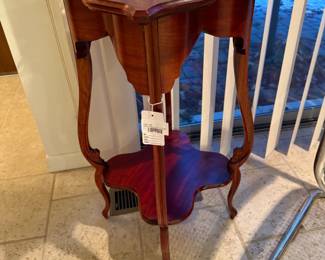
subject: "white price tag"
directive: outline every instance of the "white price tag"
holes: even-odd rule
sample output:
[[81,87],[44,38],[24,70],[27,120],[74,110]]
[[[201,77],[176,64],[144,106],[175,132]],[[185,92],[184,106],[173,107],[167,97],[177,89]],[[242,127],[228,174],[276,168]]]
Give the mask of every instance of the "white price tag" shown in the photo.
[[165,140],[164,136],[169,134],[169,130],[168,123],[165,122],[163,113],[156,112],[150,111],[145,111],[145,110],[141,112],[141,117],[142,139],[144,144],[153,145],[164,146],[165,144]]

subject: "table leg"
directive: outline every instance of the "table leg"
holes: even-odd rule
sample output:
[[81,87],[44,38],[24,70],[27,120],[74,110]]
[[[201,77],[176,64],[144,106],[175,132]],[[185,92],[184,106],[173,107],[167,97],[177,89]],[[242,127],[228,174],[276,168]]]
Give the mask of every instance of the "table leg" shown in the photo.
[[108,218],[108,212],[110,205],[110,201],[109,194],[104,183],[104,171],[107,167],[106,163],[100,156],[100,150],[91,148],[89,141],[88,129],[89,115],[91,97],[92,83],[92,65],[90,53],[90,42],[76,42],[76,59],[78,76],[79,86],[79,98],[78,121],[78,136],[81,149],[83,154],[90,164],[96,168],[95,179],[96,184],[104,198],[105,202],[105,207],[102,213],[105,218]]
[[254,127],[252,114],[251,109],[251,104],[249,96],[248,79],[248,64],[249,52],[248,54],[249,39],[246,39],[246,43],[245,45],[247,49],[243,49],[244,44],[244,40],[240,38],[234,38],[234,66],[235,76],[237,91],[237,99],[239,104],[242,117],[244,132],[244,142],[242,147],[234,149],[233,155],[229,162],[228,167],[232,175],[232,182],[230,190],[228,196],[228,204],[230,213],[230,217],[233,218],[237,215],[237,211],[233,206],[233,198],[238,188],[240,181],[240,167],[248,158],[252,149],[253,144],[254,132]]
[[[168,227],[167,202],[166,191],[166,181],[165,164],[164,147],[160,146],[153,146],[153,158],[155,182],[155,187],[156,207],[158,220],[158,224],[160,228],[160,238],[162,255],[164,260],[169,260],[170,258],[169,246]],[[145,47],[147,59],[147,69],[150,98],[150,103],[154,104],[160,102],[162,98],[162,92],[160,76],[159,51],[158,36],[158,25],[156,20],[151,23],[144,26]],[[154,106],[153,110],[157,112],[162,112],[162,104]]]

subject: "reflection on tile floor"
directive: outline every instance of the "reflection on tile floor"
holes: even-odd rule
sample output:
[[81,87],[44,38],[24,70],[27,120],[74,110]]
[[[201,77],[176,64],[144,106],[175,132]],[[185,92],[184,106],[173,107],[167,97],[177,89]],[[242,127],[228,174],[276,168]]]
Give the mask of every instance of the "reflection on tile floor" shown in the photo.
[[[0,77],[1,100],[0,109],[0,251],[0,260],[25,259],[98,259],[148,260],[161,259],[158,228],[144,223],[137,213],[113,217],[106,221],[100,213],[104,203],[98,193],[93,180],[93,168],[87,168],[53,174],[47,172],[45,154],[33,119],[17,76],[10,77]],[[275,151],[266,159],[260,156],[268,136],[264,133],[257,133],[253,154],[242,169],[242,182],[235,200],[239,213],[234,221],[229,219],[225,202],[227,189],[203,191],[203,201],[197,202],[192,215],[183,223],[170,227],[171,254],[173,259],[187,260],[196,259],[268,259],[273,249],[299,207],[315,184],[312,173],[312,164],[316,148],[308,152],[299,145],[294,145],[288,154]],[[304,222],[301,231],[289,248],[284,259],[324,259],[325,219],[325,201],[318,201]],[[302,129],[298,138],[300,142],[306,143],[311,133],[308,129]],[[281,143],[287,142],[291,133],[284,132]],[[241,137],[236,137],[232,145],[238,145],[241,141]],[[216,140],[213,147],[217,150],[218,144]]]

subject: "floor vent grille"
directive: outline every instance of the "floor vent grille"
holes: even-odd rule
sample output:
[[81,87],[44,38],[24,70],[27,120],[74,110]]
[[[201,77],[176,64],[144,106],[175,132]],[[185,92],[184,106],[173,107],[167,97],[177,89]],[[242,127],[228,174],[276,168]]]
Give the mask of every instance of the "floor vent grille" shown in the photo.
[[[138,200],[135,194],[134,193],[127,190],[123,190],[110,188],[109,191],[110,196],[111,200],[110,214],[111,216],[115,216],[134,212],[138,210]],[[196,200],[196,202],[204,200],[203,199],[202,194],[199,192],[196,196],[195,202]]]
[[122,190],[110,188],[109,191],[110,196],[111,200],[111,204],[110,215],[113,216],[134,212],[138,210],[138,200],[135,194],[134,193],[127,190]]

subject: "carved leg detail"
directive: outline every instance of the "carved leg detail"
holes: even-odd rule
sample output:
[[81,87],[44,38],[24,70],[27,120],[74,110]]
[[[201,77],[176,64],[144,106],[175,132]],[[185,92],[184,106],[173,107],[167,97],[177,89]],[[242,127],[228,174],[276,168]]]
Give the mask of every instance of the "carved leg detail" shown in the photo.
[[243,125],[244,131],[244,142],[242,147],[234,149],[233,155],[230,161],[231,168],[240,167],[248,158],[250,154],[253,145],[254,133],[254,126],[252,114],[251,109],[251,104],[249,95],[248,78],[248,50],[242,50],[242,43],[239,39],[235,39],[234,42],[235,46],[234,57],[234,64],[235,78],[237,90],[237,98],[240,109],[242,116]]
[[[228,203],[230,215],[232,219],[237,215],[237,211],[233,206],[233,198],[238,188],[240,181],[241,176],[240,171],[240,167],[248,158],[251,152],[252,147],[253,143],[253,138],[254,128],[248,89],[248,46],[249,39],[245,39],[235,38],[234,41],[235,50],[234,53],[234,67],[237,91],[237,99],[241,110],[244,132],[244,141],[242,147],[234,149],[233,155],[229,162],[228,168],[231,172],[232,182],[230,190],[228,196]],[[247,49],[242,49],[245,45]]]
[[105,206],[102,212],[102,214],[107,220],[108,218],[108,214],[110,207],[110,197],[105,185],[104,180],[104,168],[102,167],[98,167],[97,169],[96,167],[95,177],[95,181],[98,188],[101,193],[102,194],[105,201]]
[[232,182],[231,187],[228,194],[228,205],[230,217],[231,219],[235,218],[237,214],[237,210],[234,208],[233,203],[233,199],[236,192],[238,188],[240,183],[241,175],[239,168],[234,168],[236,169],[232,169]]
[[110,205],[110,201],[109,194],[104,183],[104,171],[106,167],[106,163],[100,156],[100,151],[97,149],[93,149],[90,145],[88,135],[88,127],[90,104],[91,99],[92,81],[92,66],[90,52],[90,42],[76,42],[76,59],[78,75],[79,85],[79,98],[78,121],[78,133],[79,141],[82,153],[91,165],[96,168],[95,179],[96,184],[99,190],[103,196],[105,201],[105,207],[102,213],[105,218],[108,218],[108,213]]

